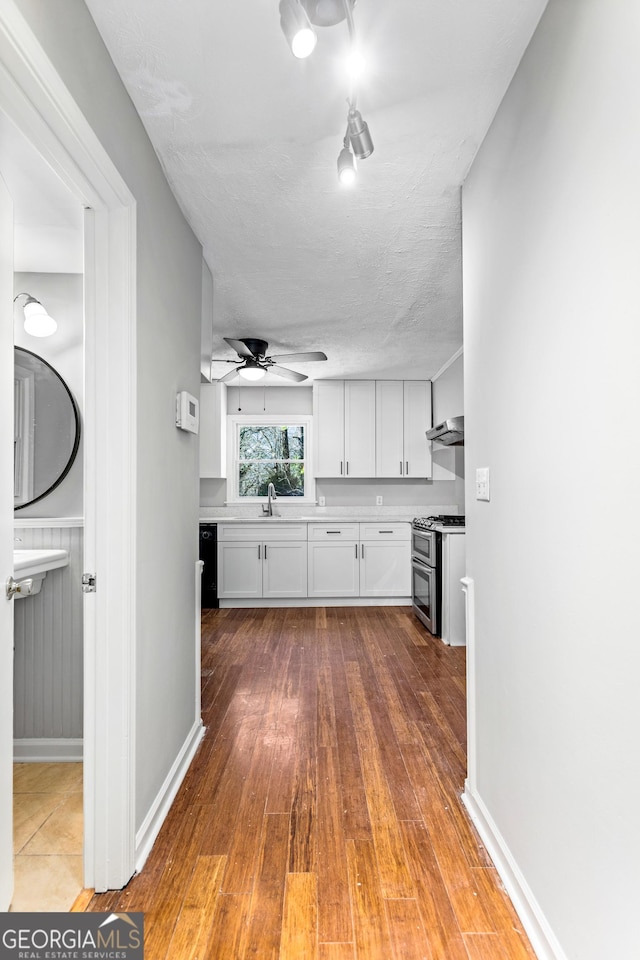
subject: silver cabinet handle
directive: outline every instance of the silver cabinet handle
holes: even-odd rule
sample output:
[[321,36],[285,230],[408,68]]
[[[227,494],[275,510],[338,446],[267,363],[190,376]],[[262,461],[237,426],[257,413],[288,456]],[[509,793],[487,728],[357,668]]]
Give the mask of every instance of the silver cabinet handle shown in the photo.
[[12,599],[15,595],[28,596],[32,594],[33,586],[34,582],[32,578],[27,578],[17,581],[11,576],[6,581],[6,595],[7,599]]
[[408,461],[406,461],[406,466],[405,475],[409,476],[409,468]]
[[339,535],[343,532],[340,530],[327,530],[326,533],[329,534],[335,535]]
[[267,546],[265,543],[264,548],[264,559],[266,562],[267,558]]
[[261,545],[258,545],[258,558],[260,561],[261,557]]
[[346,473],[348,476],[349,472],[349,463],[350,462],[346,461]]
[[378,533],[381,534],[391,534],[394,532],[391,530],[379,530]]
[[340,461],[340,474],[343,475],[343,461]]
[[355,558],[358,559],[358,546],[359,545],[355,544]]
[[365,557],[365,551],[364,544],[362,544],[361,547],[361,559],[364,559]]
[[400,475],[403,475],[403,464],[402,460],[398,463],[400,463]]

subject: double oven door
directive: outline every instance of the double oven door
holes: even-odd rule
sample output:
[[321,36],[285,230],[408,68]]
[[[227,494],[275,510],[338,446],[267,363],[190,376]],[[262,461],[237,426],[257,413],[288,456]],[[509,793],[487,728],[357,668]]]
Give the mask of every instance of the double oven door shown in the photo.
[[437,535],[435,531],[414,530],[412,532],[412,603],[415,614],[433,635],[438,635],[439,629],[438,596],[437,545]]

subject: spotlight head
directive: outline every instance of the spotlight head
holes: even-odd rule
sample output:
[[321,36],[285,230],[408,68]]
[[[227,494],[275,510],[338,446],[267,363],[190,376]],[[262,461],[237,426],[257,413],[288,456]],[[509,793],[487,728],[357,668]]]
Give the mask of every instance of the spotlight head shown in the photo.
[[352,149],[355,155],[358,159],[366,159],[372,154],[374,147],[369,131],[367,123],[363,121],[359,111],[352,108],[349,112],[347,120],[348,128],[348,134]]
[[348,146],[344,146],[339,155],[337,163],[338,177],[341,184],[345,186],[349,186],[353,185],[357,177],[355,159]]
[[298,0],[280,0],[279,6],[281,27],[293,54],[300,59],[306,58],[312,53],[317,41],[317,37],[305,10]]

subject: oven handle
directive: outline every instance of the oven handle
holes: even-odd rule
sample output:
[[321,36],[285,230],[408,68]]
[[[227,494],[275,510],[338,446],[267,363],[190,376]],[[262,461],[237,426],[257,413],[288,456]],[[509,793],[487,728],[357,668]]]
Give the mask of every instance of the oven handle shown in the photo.
[[435,567],[432,566],[426,563],[421,559],[417,557],[413,556],[412,559],[412,566],[421,569],[428,571],[435,572]]

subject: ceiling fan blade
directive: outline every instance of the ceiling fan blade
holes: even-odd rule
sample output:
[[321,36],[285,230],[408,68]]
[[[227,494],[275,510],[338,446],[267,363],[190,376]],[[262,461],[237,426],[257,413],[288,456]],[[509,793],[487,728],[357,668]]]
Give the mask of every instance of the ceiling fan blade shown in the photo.
[[222,383],[232,379],[238,374],[238,366],[236,368],[230,371],[225,375],[217,380],[216,382]]
[[300,362],[323,361],[328,359],[325,353],[320,351],[316,351],[314,352],[306,352],[283,355],[279,355],[271,357],[272,360],[291,362]]
[[268,368],[269,372],[272,372],[284,378],[299,382],[308,379],[307,375],[302,374],[277,365],[278,364],[271,364]]
[[241,340],[225,337],[223,338],[241,357],[248,358],[253,358],[254,355],[244,342]]

